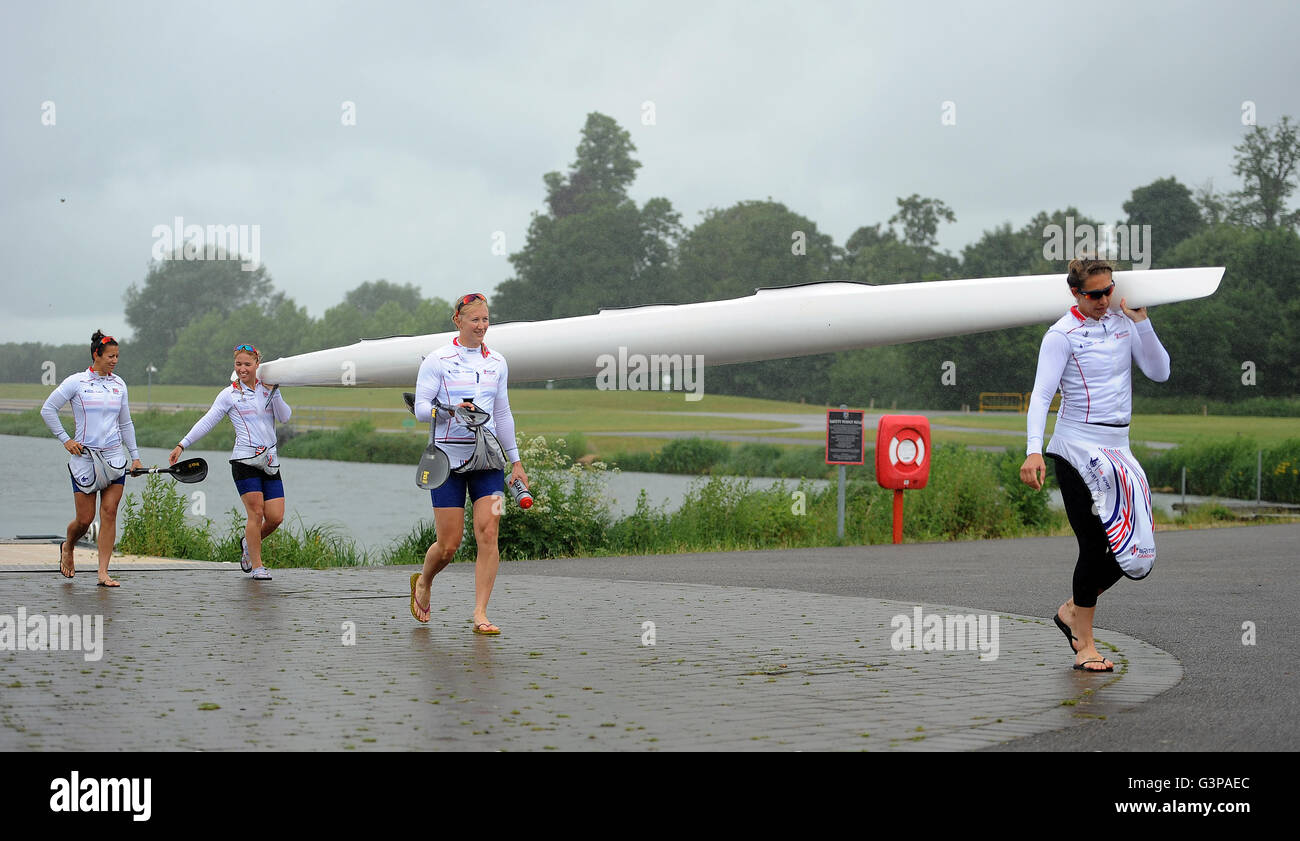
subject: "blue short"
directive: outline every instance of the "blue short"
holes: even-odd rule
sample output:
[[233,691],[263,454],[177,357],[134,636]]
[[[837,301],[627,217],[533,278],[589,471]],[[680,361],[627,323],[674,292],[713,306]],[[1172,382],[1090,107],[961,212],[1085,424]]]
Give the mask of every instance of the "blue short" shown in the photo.
[[430,491],[433,508],[464,508],[467,490],[472,502],[484,497],[495,494],[504,495],[505,491],[504,472],[500,470],[484,470],[465,473],[451,473],[445,482],[437,488]]
[[[75,480],[70,475],[70,479],[74,493],[84,493],[92,495],[97,492],[94,490],[87,490],[78,486]],[[125,485],[125,475],[111,482],[110,485]]]
[[231,462],[232,474],[238,491],[241,496],[248,493],[262,493],[265,502],[284,497],[284,490],[281,476],[271,477],[258,468],[235,462]]

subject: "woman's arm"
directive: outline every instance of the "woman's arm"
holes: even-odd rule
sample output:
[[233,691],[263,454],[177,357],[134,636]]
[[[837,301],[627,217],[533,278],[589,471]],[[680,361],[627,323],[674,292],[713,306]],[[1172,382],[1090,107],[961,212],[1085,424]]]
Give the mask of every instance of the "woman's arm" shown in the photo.
[[513,464],[520,461],[515,432],[515,426],[508,399],[507,383],[508,379],[508,366],[503,360],[497,392],[494,401],[494,418],[497,436],[504,450],[508,461]]
[[209,410],[191,429],[179,442],[179,447],[183,449],[192,446],[209,433],[226,415],[230,409],[229,390],[223,390],[218,396]]
[[63,381],[47,398],[40,411],[41,416],[50,431],[65,447],[71,439],[64,428],[58,416],[59,410],[71,400],[76,395],[76,383],[69,378]]
[[273,393],[271,399],[271,407],[274,417],[277,422],[284,423],[289,420],[292,414],[291,408],[287,404],[277,386],[273,389]]
[[1170,358],[1155,332],[1150,320],[1135,322],[1132,340],[1132,357],[1144,374],[1150,379],[1156,382],[1166,382],[1171,374]]
[[428,423],[434,419],[434,410],[432,402],[441,386],[442,380],[442,372],[439,360],[431,354],[421,364],[417,377],[415,396],[415,416],[418,421]]
[[138,466],[139,456],[133,421],[130,414],[127,389],[124,383],[121,405],[119,410],[118,427],[121,437],[132,459]]
[[1059,387],[1062,375],[1070,356],[1069,340],[1063,335],[1053,330],[1049,330],[1041,343],[1035,382],[1027,415],[1027,455],[1041,454],[1047,415],[1053,398]]

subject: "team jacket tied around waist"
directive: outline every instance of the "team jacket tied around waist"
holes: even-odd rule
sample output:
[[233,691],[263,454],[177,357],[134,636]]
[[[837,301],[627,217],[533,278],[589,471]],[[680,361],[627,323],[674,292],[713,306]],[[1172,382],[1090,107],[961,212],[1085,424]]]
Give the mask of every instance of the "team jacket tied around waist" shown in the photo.
[[230,460],[250,458],[263,452],[268,453],[270,466],[278,465],[277,441],[275,422],[287,422],[291,416],[291,410],[279,392],[259,380],[253,388],[236,381],[219,394],[209,410],[180,441],[181,447],[188,448],[207,434],[226,416],[230,416],[235,432],[235,441]]
[[[514,423],[507,396],[508,367],[504,357],[483,345],[473,349],[464,347],[457,338],[431,352],[421,364],[417,378],[415,397],[416,419],[427,423],[434,419],[433,400],[452,405],[468,401],[492,415],[486,426],[499,439],[508,463],[519,462]],[[474,452],[475,434],[444,412],[439,412],[433,425],[432,437],[437,446],[444,451],[453,466],[464,463]]]
[[[96,469],[96,457],[89,451],[97,451],[102,464],[112,469],[113,477],[120,476],[128,464],[127,453],[132,460],[140,458],[130,413],[127,387],[123,380],[114,374],[102,376],[90,368],[65,379],[46,400],[41,409],[41,416],[52,434],[62,443],[75,440],[88,450],[85,454],[70,456],[69,472],[80,487],[102,489],[107,486],[102,468]],[[59,409],[71,402],[75,425],[74,437],[68,435],[58,418]]]
[[1130,578],[1142,578],[1150,571],[1155,559],[1154,530],[1149,486],[1144,472],[1129,448],[1128,425],[1131,419],[1131,367],[1134,362],[1153,381],[1162,382],[1169,378],[1170,361],[1149,320],[1135,322],[1122,312],[1106,312],[1100,320],[1084,316],[1075,306],[1045,334],[1040,350],[1036,379],[1029,410],[1027,454],[1040,453],[1048,409],[1058,385],[1062,398],[1054,434],[1046,452],[1067,459],[1087,485],[1120,569]]

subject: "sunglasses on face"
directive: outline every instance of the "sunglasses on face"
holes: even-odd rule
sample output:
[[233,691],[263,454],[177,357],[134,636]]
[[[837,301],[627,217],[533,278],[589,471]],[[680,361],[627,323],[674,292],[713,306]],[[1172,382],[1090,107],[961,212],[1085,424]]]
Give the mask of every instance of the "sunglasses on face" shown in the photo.
[[482,294],[476,293],[472,293],[459,298],[456,308],[456,312],[459,313],[463,307],[476,301],[486,301],[486,298]]
[[1080,289],[1078,293],[1095,301],[1099,300],[1111,294],[1115,287],[1114,281],[1108,286],[1101,289],[1087,291]]

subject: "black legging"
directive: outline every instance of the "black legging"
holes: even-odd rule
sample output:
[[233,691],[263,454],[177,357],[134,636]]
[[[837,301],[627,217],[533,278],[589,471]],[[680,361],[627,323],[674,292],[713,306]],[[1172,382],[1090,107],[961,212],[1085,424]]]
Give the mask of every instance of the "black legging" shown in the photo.
[[1094,501],[1090,491],[1074,467],[1062,457],[1048,453],[1054,464],[1056,477],[1061,490],[1066,512],[1079,544],[1079,556],[1073,576],[1073,597],[1076,607],[1091,608],[1096,606],[1098,596],[1113,585],[1124,575],[1115,558],[1099,516],[1094,511]]

